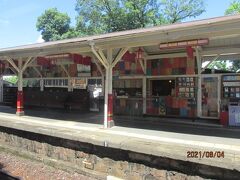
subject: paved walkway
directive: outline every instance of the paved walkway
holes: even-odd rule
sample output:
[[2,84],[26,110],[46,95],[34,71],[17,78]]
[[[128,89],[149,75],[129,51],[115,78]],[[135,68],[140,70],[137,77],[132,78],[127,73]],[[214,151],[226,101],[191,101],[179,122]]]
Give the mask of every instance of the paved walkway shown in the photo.
[[[145,129],[158,131],[173,132],[186,134],[201,135],[222,137],[235,138],[240,138],[240,134],[236,132],[240,132],[240,128],[232,127],[224,127],[215,120],[203,120],[195,119],[194,121],[191,119],[164,118],[154,117],[146,117],[124,116],[114,116],[115,125],[120,127],[124,127],[138,129]],[[38,118],[43,118],[59,120],[85,123],[103,125],[103,113],[98,113],[90,112],[92,113],[67,112],[63,110],[56,110],[45,108],[47,109],[39,109],[33,108],[35,109],[26,109],[25,113],[28,117],[33,119]],[[11,114],[15,116],[16,109],[14,108],[4,106],[0,106],[0,112],[7,113]]]
[[[103,125],[99,124],[57,120],[50,118],[44,118],[28,116],[20,117],[10,113],[0,113],[0,126],[18,129],[52,136],[84,142],[91,143],[96,145],[105,146],[127,150],[164,157],[194,162],[230,169],[236,169],[240,171],[240,129],[230,129],[235,134],[234,138],[191,134],[153,130],[149,130],[116,126],[110,129],[103,129]],[[195,151],[203,153],[211,151],[215,152],[219,151],[224,153],[224,157],[218,158],[207,158],[206,156],[201,158],[187,158],[187,151]],[[210,133],[220,128],[217,127],[205,126]]]

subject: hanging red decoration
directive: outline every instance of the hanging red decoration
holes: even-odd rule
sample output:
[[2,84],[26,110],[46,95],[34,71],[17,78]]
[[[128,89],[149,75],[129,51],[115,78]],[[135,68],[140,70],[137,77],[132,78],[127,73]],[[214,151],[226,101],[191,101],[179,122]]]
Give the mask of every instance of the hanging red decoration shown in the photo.
[[50,66],[50,61],[44,57],[37,57],[37,64],[43,66]]
[[83,58],[83,64],[89,66],[91,65],[91,57],[87,56]]
[[91,57],[88,56],[84,57],[82,55],[78,54],[72,54],[69,53],[65,54],[56,54],[43,57],[38,57],[37,59],[37,63],[38,65],[47,66],[51,66],[56,65],[58,60],[61,60],[68,59],[72,61],[76,64],[91,65]]
[[136,53],[131,53],[128,51],[123,55],[122,59],[125,61],[127,61],[131,62],[135,61],[136,57]]
[[82,55],[78,54],[71,54],[70,58],[71,56],[71,58],[74,62],[76,64],[90,65],[91,63],[91,57],[88,56],[84,57]]
[[82,64],[83,60],[83,56],[79,54],[71,54],[71,58],[74,62],[76,64]]
[[193,59],[194,55],[194,50],[191,46],[187,46],[186,48],[187,56],[191,59]]
[[5,64],[1,62],[0,63],[0,68],[4,68],[5,66]]
[[5,68],[5,64],[1,62],[0,63],[0,74],[2,74],[4,72]]
[[56,61],[57,60],[53,59],[49,62],[53,65],[56,65]]
[[137,51],[136,52],[136,60],[142,60],[143,59],[143,55],[144,51],[143,52],[142,48],[139,47]]

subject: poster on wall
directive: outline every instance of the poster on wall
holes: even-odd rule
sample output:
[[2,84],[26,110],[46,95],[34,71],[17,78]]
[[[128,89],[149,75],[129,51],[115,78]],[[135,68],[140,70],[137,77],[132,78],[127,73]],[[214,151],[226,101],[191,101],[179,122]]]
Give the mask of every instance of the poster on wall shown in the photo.
[[240,126],[240,107],[236,105],[235,106],[233,105],[229,105],[229,125],[232,126]]
[[82,77],[91,76],[91,65],[81,64],[77,64],[77,73],[78,77]]
[[86,78],[76,78],[78,79],[74,79],[73,78],[72,83],[73,88],[80,89],[86,89],[87,87],[87,82]]

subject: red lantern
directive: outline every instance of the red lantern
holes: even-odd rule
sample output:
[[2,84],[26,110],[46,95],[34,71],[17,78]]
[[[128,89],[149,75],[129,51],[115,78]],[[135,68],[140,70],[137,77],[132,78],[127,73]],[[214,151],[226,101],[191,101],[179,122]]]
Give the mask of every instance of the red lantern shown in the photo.
[[53,65],[56,65],[56,61],[57,60],[53,59],[51,61],[50,59],[50,63]]
[[186,48],[187,56],[191,59],[195,58],[194,57],[194,50],[191,46],[187,46]]
[[136,60],[142,60],[143,59],[143,55],[144,51],[139,47],[139,48],[136,52]]

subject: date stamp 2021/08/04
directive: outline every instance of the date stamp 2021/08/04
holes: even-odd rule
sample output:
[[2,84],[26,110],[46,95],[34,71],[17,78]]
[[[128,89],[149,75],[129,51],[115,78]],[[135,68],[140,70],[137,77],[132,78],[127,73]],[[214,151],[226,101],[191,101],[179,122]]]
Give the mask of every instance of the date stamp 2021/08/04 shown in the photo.
[[187,151],[187,158],[224,158],[224,151]]

